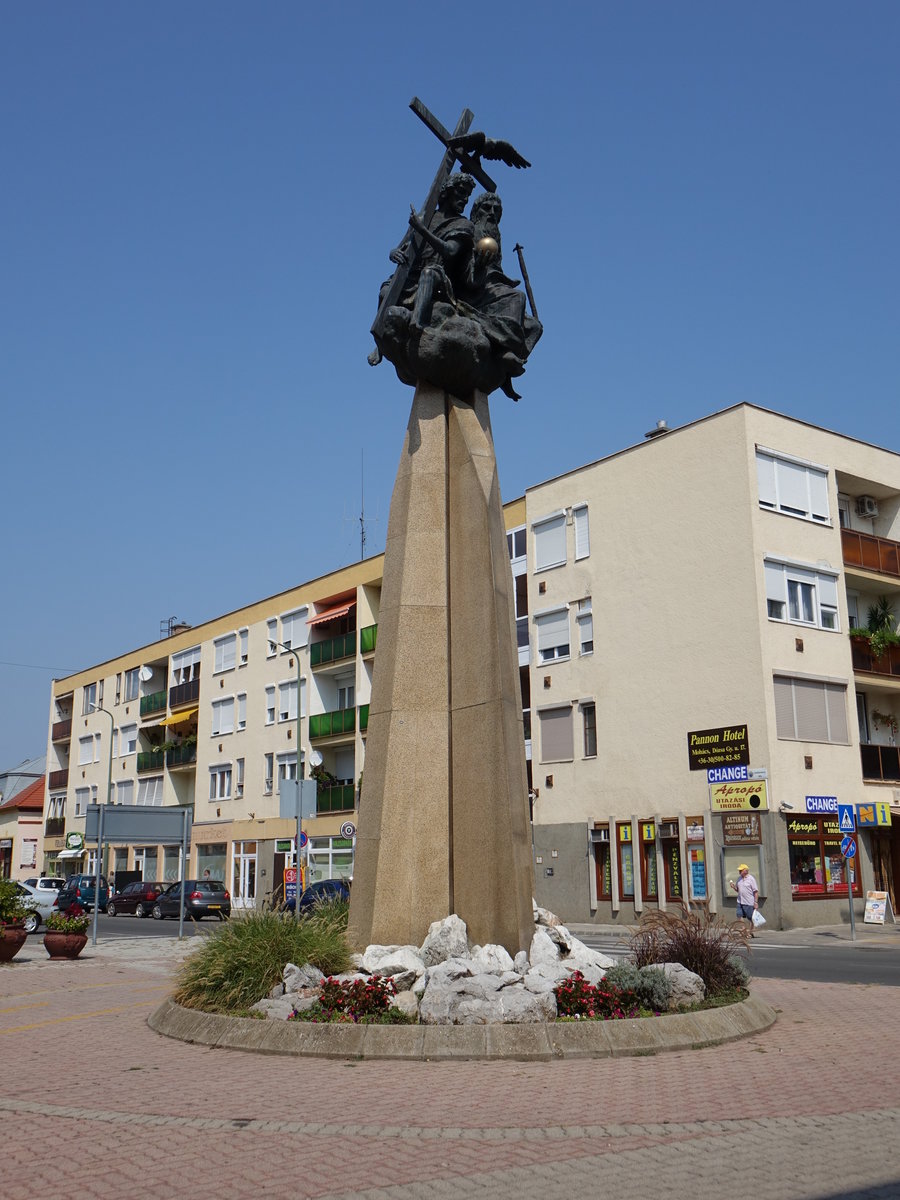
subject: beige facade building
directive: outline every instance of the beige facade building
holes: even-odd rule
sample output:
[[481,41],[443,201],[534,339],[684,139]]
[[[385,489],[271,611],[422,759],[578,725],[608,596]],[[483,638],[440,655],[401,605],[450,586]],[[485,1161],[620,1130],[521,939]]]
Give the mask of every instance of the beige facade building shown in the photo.
[[[759,882],[764,912],[775,926],[811,926],[850,919],[837,805],[849,804],[860,827],[853,885],[860,917],[868,889],[892,890],[900,875],[896,821],[900,820],[900,774],[895,734],[900,716],[900,647],[889,647],[880,659],[866,640],[847,636],[881,600],[895,630],[900,609],[900,455],[749,405],[739,405],[532,488],[526,494],[531,655],[532,798],[537,899],[569,920],[632,923],[646,910],[698,898],[719,911],[734,911],[728,884],[745,861]],[[714,765],[724,778],[712,785],[706,771]]]

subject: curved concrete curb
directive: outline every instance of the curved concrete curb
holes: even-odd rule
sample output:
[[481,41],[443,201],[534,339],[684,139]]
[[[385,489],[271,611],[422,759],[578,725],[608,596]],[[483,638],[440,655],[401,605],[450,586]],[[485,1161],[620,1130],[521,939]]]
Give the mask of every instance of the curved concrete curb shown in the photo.
[[525,1024],[392,1026],[327,1024],[231,1017],[184,1008],[167,999],[147,1019],[154,1032],[190,1043],[263,1053],[336,1058],[428,1060],[504,1059],[537,1061],[645,1055],[666,1051],[704,1048],[756,1034],[768,1029],[776,1020],[775,1010],[754,996],[739,1004],[699,1012],[633,1020]]

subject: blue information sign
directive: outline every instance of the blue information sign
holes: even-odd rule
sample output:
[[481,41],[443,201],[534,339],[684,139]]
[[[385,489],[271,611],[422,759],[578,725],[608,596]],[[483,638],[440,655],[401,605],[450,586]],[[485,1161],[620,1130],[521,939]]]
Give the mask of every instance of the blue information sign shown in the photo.
[[745,765],[734,765],[730,766],[707,768],[708,783],[712,783],[748,781],[748,767]]
[[855,832],[856,828],[854,809],[853,804],[838,804],[837,808],[838,814],[838,818],[839,832],[843,834]]
[[845,836],[841,842],[841,853],[845,859],[855,858],[857,849],[855,839],[850,836]]

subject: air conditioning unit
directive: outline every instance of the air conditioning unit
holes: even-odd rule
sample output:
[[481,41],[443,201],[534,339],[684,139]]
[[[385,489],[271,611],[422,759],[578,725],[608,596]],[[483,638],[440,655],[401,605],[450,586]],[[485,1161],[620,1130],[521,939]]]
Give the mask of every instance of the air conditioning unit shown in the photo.
[[658,829],[658,834],[661,839],[673,839],[678,837],[678,825],[677,821],[660,822]]
[[868,495],[859,495],[856,501],[856,514],[862,517],[876,517],[878,514],[878,504],[876,498]]
[[591,841],[594,842],[608,843],[610,840],[610,833],[608,827],[603,827],[601,828],[595,828],[591,830]]
[[265,794],[272,794],[273,784],[273,779],[267,778],[265,781]]

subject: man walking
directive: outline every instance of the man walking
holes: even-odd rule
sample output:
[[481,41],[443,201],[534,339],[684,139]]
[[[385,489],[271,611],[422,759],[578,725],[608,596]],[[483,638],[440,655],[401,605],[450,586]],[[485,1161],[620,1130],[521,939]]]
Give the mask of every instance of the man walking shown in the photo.
[[737,894],[737,919],[745,918],[750,922],[752,931],[753,923],[753,914],[758,908],[759,893],[758,884],[755,878],[751,873],[747,864],[740,864],[738,882],[730,881],[730,886]]

